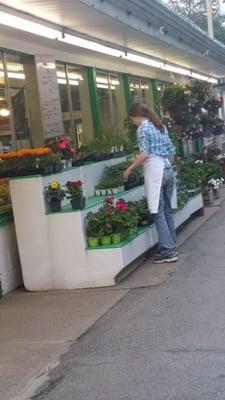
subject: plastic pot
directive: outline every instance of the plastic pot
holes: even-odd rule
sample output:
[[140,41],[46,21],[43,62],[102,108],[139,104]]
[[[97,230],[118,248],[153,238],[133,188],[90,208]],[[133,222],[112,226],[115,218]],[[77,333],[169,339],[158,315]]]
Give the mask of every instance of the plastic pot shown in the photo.
[[122,238],[122,234],[120,233],[114,233],[114,235],[113,233],[111,237],[112,239],[112,244],[117,245],[115,244],[119,244],[121,243],[123,239]]
[[49,201],[49,208],[51,212],[56,212],[61,211],[61,200],[57,199],[58,198],[54,198],[50,200]]
[[101,239],[101,243],[103,246],[107,246],[111,244],[111,236],[103,236],[99,239]]
[[72,209],[76,210],[79,209],[84,209],[85,207],[86,201],[85,197],[81,197],[83,198],[74,198],[70,200]]
[[89,237],[88,240],[88,246],[91,248],[98,247],[99,243],[99,238],[97,237]]
[[128,231],[129,236],[133,236],[136,235],[138,230],[136,226],[135,228],[130,228]]

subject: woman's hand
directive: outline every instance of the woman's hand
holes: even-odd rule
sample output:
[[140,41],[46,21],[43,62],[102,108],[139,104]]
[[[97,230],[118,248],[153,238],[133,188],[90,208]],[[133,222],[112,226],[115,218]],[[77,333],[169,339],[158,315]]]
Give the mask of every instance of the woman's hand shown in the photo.
[[124,180],[127,181],[131,173],[131,168],[129,167],[124,171],[123,176]]

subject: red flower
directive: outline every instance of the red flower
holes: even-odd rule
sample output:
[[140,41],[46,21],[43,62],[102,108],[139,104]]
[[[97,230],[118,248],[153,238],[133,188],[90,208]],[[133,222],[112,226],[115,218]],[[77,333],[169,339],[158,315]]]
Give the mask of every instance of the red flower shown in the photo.
[[118,210],[125,211],[125,212],[128,211],[129,207],[128,206],[123,199],[119,199],[116,203],[116,207]]
[[107,198],[104,200],[104,204],[107,205],[113,205],[114,199],[113,197],[108,197],[110,198]]
[[112,209],[108,209],[105,211],[105,215],[108,216],[112,216],[113,212],[113,210]]

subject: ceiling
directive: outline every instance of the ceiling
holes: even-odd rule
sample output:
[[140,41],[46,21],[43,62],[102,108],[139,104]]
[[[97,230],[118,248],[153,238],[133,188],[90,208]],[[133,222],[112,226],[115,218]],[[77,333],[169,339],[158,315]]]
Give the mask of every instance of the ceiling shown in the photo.
[[[218,77],[225,76],[225,48],[211,40],[186,22],[176,16],[157,0],[142,0],[139,5],[139,0],[134,1],[122,0],[39,0],[7,0],[0,3],[0,5],[10,7],[61,26],[96,38],[141,53],[164,59],[167,61],[200,71]],[[168,27],[168,34],[159,34],[159,28],[163,25]],[[209,56],[204,56],[203,54],[206,49],[210,49]]]

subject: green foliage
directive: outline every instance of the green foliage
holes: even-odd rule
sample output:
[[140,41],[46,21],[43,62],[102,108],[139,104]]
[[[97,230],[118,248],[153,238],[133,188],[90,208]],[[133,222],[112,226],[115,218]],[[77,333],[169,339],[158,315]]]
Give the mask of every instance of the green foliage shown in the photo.
[[213,160],[206,160],[202,161],[199,160],[195,161],[191,161],[182,163],[180,167],[179,177],[182,183],[189,189],[195,189],[208,184],[206,183],[212,179],[217,179],[221,177],[221,172],[219,166],[217,162]]

